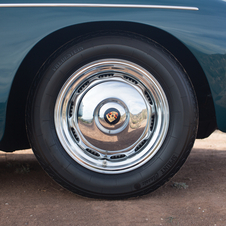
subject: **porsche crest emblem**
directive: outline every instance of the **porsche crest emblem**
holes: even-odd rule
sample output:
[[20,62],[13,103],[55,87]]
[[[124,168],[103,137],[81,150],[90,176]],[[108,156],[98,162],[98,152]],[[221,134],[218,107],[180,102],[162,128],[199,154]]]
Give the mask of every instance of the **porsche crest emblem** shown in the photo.
[[112,122],[116,120],[118,116],[118,113],[114,111],[110,111],[112,112],[109,112],[106,116],[108,120],[108,121]]
[[120,118],[120,114],[118,110],[114,108],[112,108],[108,109],[105,113],[105,120],[108,124],[113,125],[117,123],[118,121],[119,123]]

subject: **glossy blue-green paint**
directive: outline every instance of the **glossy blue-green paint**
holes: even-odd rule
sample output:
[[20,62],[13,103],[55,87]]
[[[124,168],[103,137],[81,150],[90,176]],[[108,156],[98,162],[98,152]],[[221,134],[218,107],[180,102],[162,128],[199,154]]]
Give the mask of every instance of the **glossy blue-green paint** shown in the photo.
[[[222,0],[216,0],[182,1],[160,0],[156,1],[134,0],[128,1],[114,0],[106,2],[106,0],[99,1],[87,0],[86,2],[74,1],[63,1],[65,3],[90,3],[133,4],[144,4],[182,6],[198,7],[199,11],[174,10],[166,9],[143,9],[121,8],[0,8],[0,140],[4,132],[7,102],[11,86],[15,75],[24,58],[31,49],[41,40],[53,32],[71,25],[81,24],[96,21],[124,21],[140,23],[156,27],[169,33],[185,44],[191,51],[197,59],[202,67],[207,77],[211,90],[215,106],[218,128],[226,133],[226,31],[226,1]],[[20,1],[14,0],[9,1],[0,1],[0,4],[7,3],[21,3]],[[47,3],[46,1],[23,1],[22,3]],[[48,3],[63,3],[61,1],[54,1],[50,0]]]

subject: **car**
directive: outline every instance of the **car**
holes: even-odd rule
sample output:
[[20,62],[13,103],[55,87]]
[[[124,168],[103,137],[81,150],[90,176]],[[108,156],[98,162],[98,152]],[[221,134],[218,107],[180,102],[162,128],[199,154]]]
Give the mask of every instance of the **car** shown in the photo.
[[0,2],[0,150],[7,152],[31,148],[44,170],[59,184],[73,192],[87,197],[107,199],[121,199],[148,194],[167,182],[183,165],[191,150],[195,139],[207,138],[216,128],[226,133],[226,0],[197,1],[159,0],[98,1],[88,0],[84,3],[76,0],[60,1],[11,1]]

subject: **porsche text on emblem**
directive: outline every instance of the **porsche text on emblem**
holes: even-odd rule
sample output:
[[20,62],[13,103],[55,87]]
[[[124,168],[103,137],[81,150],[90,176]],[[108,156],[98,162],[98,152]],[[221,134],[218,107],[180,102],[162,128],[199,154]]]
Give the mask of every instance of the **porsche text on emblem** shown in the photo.
[[114,125],[119,122],[121,116],[119,111],[116,109],[114,108],[110,108],[106,110],[104,116],[106,122],[111,125]]

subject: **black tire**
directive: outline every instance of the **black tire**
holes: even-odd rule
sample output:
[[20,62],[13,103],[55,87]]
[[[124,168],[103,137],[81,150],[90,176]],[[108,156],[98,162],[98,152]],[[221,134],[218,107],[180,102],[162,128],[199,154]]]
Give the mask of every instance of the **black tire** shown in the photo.
[[[120,32],[113,32],[104,34],[95,34],[75,40],[67,44],[54,53],[40,70],[33,83],[28,100],[26,117],[28,135],[33,150],[38,160],[46,172],[61,185],[71,191],[84,196],[99,198],[119,199],[143,195],[155,190],[162,185],[178,171],[188,157],[196,136],[198,121],[198,112],[196,98],[193,88],[186,73],[174,57],[165,49],[149,39],[137,35]],[[139,104],[144,101],[146,107],[142,117],[134,114],[129,110],[128,117],[138,117],[134,128],[135,134],[127,132],[132,119],[128,119],[126,137],[122,135],[125,129],[120,127],[120,132],[116,132],[120,151],[105,140],[101,143],[91,139],[95,130],[90,129],[88,121],[81,114],[81,100],[85,103],[85,95],[95,93],[91,87],[98,87],[97,92],[102,93],[102,84],[111,84],[112,97],[118,98],[118,88],[114,88],[118,78],[126,90],[134,89],[135,93],[137,89],[141,96]],[[100,72],[96,68],[90,76],[87,68],[97,63],[107,65],[107,69]],[[153,81],[145,82],[139,74],[139,68],[150,75]],[[74,93],[68,97],[72,98],[67,102],[66,97],[71,90],[80,93],[75,101]],[[107,153],[104,160],[101,151],[104,147],[109,148],[111,155]],[[118,66],[123,65],[120,70],[108,66],[109,62]],[[81,68],[86,68],[86,74],[82,77]],[[129,72],[122,72],[129,63]],[[125,124],[127,117],[127,112],[124,120],[122,115],[120,119]],[[92,133],[91,138],[86,137],[86,131]],[[79,104],[80,108],[72,106],[71,102]],[[145,134],[146,138],[141,138],[137,134]],[[73,123],[68,121],[73,113]],[[129,147],[130,138],[134,149]],[[138,67],[137,71],[133,73],[133,67]],[[97,115],[97,120],[102,120],[101,116]],[[89,109],[86,105],[92,104],[87,102],[84,107]],[[85,136],[85,142],[77,143],[84,139]],[[121,102],[116,101],[119,107]],[[69,104],[63,109],[65,103]],[[103,165],[98,165],[101,160]],[[106,102],[111,106],[112,102]],[[138,129],[143,128],[142,133]],[[103,129],[103,136],[106,134]],[[138,123],[139,119],[142,123]]]

